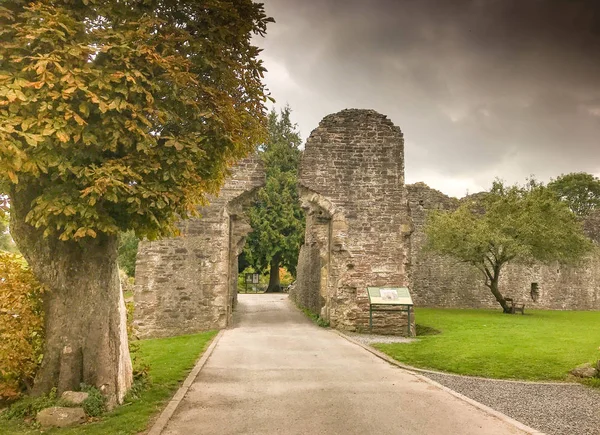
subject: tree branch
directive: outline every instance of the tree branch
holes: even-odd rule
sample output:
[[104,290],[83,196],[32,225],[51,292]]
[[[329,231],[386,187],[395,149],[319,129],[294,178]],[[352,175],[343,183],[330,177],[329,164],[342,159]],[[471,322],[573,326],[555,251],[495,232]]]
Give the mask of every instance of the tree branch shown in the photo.
[[493,260],[486,255],[484,255],[484,260],[487,260],[492,268],[493,268],[497,261],[494,256],[494,260]]
[[[490,287],[491,289],[491,284],[494,280],[494,277],[488,269],[489,268],[485,267],[486,281],[486,286]],[[489,283],[488,285],[488,281],[489,279]]]
[[495,251],[495,247],[494,243],[490,242],[489,244],[490,248],[489,251],[492,255],[493,256],[495,261],[497,262],[498,260],[498,256],[497,256]]
[[484,263],[480,263],[472,262],[471,264],[477,268],[478,270],[482,272],[485,278],[485,284],[486,286],[491,288],[490,285],[491,287],[492,276],[488,269],[485,265]]

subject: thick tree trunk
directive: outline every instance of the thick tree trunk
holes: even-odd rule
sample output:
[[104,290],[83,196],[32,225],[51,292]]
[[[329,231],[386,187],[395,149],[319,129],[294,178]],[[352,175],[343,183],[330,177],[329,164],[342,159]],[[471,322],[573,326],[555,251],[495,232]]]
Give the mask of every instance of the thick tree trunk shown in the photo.
[[499,304],[500,304],[502,308],[504,313],[511,313],[511,310],[508,304],[502,295],[499,290],[498,285],[499,278],[495,277],[488,286]]
[[45,334],[44,357],[34,383],[33,394],[44,394],[56,387],[59,393],[68,390],[78,390],[81,383],[98,387],[107,398],[109,407],[121,402],[132,382],[132,369],[127,338],[125,307],[119,281],[117,259],[118,237],[100,234],[94,239],[89,238],[79,241],[60,241],[53,237],[43,238],[41,232],[26,223],[24,219],[29,207],[31,197],[22,193],[11,195],[11,231],[19,248],[29,263],[35,275],[46,288],[44,296]]
[[281,292],[281,289],[279,271],[280,261],[279,256],[275,256],[270,263],[270,271],[269,284],[267,288],[266,293],[277,292]]

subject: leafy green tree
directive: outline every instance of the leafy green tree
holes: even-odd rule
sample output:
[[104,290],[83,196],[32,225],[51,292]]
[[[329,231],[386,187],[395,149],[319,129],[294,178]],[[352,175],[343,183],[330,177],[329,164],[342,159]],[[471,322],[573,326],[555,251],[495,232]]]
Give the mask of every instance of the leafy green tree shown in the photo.
[[249,236],[245,249],[245,259],[258,270],[263,271],[269,268],[269,284],[266,292],[276,292],[281,291],[279,270],[282,265],[295,276],[298,253],[304,237],[304,214],[300,206],[297,188],[297,173],[301,152],[299,148],[301,139],[296,127],[290,120],[291,108],[286,107],[278,114],[273,110],[268,116],[268,141],[259,149],[266,168],[266,185],[259,191],[257,200],[249,212],[250,220],[253,231]]
[[269,20],[261,5],[248,0],[147,0],[140,2],[113,0],[71,0],[37,1],[13,0],[0,3],[0,193],[9,194],[11,206],[11,233],[39,281],[50,290],[44,294],[46,338],[43,361],[35,381],[34,394],[48,392],[55,386],[60,391],[78,388],[81,383],[100,387],[112,404],[123,397],[131,381],[131,367],[125,327],[124,306],[118,283],[117,250],[119,233],[132,229],[138,237],[155,238],[176,233],[175,221],[193,215],[208,195],[217,193],[230,165],[262,143],[266,134],[265,90],[261,80],[264,69],[251,39],[253,34],[263,35]]
[[575,263],[593,249],[593,243],[584,235],[580,222],[563,201],[559,201],[550,189],[534,182],[525,187],[515,186],[505,186],[498,180],[486,195],[478,195],[476,200],[466,200],[457,210],[450,212],[435,211],[430,214],[426,227],[427,248],[442,254],[446,254],[477,267],[485,277],[485,284],[491,291],[505,313],[510,312],[509,306],[501,293],[498,285],[501,271],[506,264],[510,262],[529,264],[536,260],[545,263],[556,261],[567,263]]
[[130,230],[121,234],[120,237],[118,251],[118,261],[119,267],[125,271],[129,277],[135,277],[135,268],[138,249],[139,241],[134,231]]
[[555,192],[561,200],[566,202],[571,210],[579,217],[587,217],[591,212],[600,207],[600,179],[588,173],[581,172],[577,173],[564,174],[549,183],[548,188]]

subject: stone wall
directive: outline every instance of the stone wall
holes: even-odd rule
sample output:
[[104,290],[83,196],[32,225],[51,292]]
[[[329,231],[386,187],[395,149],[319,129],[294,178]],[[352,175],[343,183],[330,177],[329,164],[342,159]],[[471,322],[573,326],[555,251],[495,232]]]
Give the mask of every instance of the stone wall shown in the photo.
[[[407,186],[410,209],[414,230],[411,236],[411,287],[415,306],[473,308],[496,308],[500,307],[485,284],[482,274],[474,267],[461,263],[450,257],[437,255],[423,250],[425,240],[424,227],[429,210],[439,209],[452,210],[458,207],[459,201],[429,187],[422,182]],[[592,256],[580,267],[567,267],[556,264],[548,266],[539,264],[531,267],[509,265],[501,272],[500,290],[505,297],[511,296],[516,300],[526,301],[526,307],[545,309],[564,309],[583,310],[600,309],[600,259]],[[600,216],[596,215],[588,219],[584,226],[591,238],[598,240]],[[537,282],[539,286],[539,297],[536,303],[531,299],[530,291],[532,282]]]
[[[297,283],[290,296],[299,304],[319,314],[335,328],[349,330],[367,330],[369,321],[367,286],[408,286],[409,243],[410,225],[404,179],[404,145],[402,132],[386,117],[374,111],[353,109],[326,116],[307,140],[300,167],[299,180],[301,200],[307,213],[305,240],[299,259]],[[407,319],[405,314],[375,313],[373,331],[383,333],[406,333]]]
[[242,161],[233,169],[230,178],[226,181],[218,197],[212,199],[209,205],[200,209],[201,217],[180,222],[181,236],[157,241],[140,243],[136,265],[136,284],[134,290],[135,313],[134,324],[141,338],[172,336],[225,327],[229,324],[237,293],[237,257],[243,248],[246,236],[251,230],[242,210],[250,203],[255,193],[265,182],[264,168],[259,158],[255,156]]
[[[410,286],[415,306],[474,308],[499,308],[479,271],[454,259],[424,251],[425,238],[424,227],[428,212],[433,209],[454,210],[460,202],[421,183],[404,186],[404,145],[402,131],[384,116],[373,111],[351,109],[325,117],[307,140],[299,174],[300,197],[306,213],[305,242],[300,251],[296,283],[290,291],[290,297],[298,304],[321,316],[335,328],[356,331],[366,331],[369,321],[367,286]],[[135,303],[135,325],[141,337],[168,336],[226,327],[230,321],[237,294],[238,256],[251,229],[243,212],[264,182],[264,169],[257,156],[242,162],[233,169],[219,196],[201,210],[202,218],[181,222],[182,237],[140,243],[136,268]],[[582,267],[542,266],[508,266],[502,273],[500,288],[504,295],[527,302],[527,307],[551,309],[600,309],[600,258],[590,258]],[[398,313],[374,313],[374,332],[407,334],[407,315]],[[600,212],[585,221],[585,229],[594,240],[600,241]],[[529,295],[531,282],[539,283],[539,299],[534,303]],[[414,315],[410,328],[414,335]]]
[[[324,303],[320,293],[321,283],[321,271],[326,272],[325,262],[321,260],[321,248],[319,245],[319,239],[312,237],[313,243],[305,244],[300,249],[297,268],[297,279],[294,285],[290,287],[290,297],[295,301],[298,306],[309,309],[312,313],[319,314]],[[329,230],[329,222],[325,222],[323,226],[325,231]]]

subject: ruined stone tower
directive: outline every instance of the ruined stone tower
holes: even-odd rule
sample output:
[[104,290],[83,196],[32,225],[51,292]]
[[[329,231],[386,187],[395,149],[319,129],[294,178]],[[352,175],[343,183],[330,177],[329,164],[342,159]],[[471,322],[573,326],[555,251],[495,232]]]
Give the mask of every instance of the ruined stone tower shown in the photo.
[[[368,327],[369,319],[368,297],[366,290],[368,286],[408,286],[408,274],[410,222],[404,179],[404,144],[402,132],[387,117],[372,110],[350,109],[325,117],[307,140],[301,163],[299,178],[301,200],[307,213],[305,243],[301,250],[298,265],[297,282],[290,294],[297,304],[319,314],[336,328],[350,330],[363,330]],[[407,320],[405,314],[379,313],[374,318],[374,331],[388,333],[395,332],[406,333]]]

